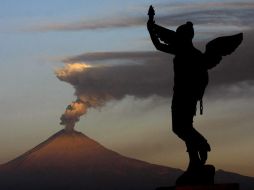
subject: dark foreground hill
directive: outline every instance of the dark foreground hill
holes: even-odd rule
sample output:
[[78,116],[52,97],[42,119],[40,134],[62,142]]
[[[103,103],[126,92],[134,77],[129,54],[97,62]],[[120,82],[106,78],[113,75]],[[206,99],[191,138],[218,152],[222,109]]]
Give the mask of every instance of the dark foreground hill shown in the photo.
[[[32,189],[43,190],[142,190],[153,190],[159,186],[169,186],[174,185],[175,180],[182,172],[181,170],[152,164],[134,159],[128,158],[108,149],[81,133],[76,131],[68,132],[61,130],[50,138],[24,154],[0,167],[0,189],[7,190],[28,190]],[[220,182],[240,182],[243,190],[250,190],[254,189],[254,178],[247,177],[222,171],[217,171],[216,180]]]

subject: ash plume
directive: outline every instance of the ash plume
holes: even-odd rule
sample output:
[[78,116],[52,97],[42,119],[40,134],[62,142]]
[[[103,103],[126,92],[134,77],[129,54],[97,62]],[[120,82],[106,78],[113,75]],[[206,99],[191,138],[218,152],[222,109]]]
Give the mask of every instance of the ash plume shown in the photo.
[[[56,71],[56,75],[59,80],[69,83],[74,87],[77,98],[86,104],[86,109],[93,107],[96,108],[104,105],[107,101],[114,100],[119,100],[128,95],[138,98],[146,98],[154,95],[169,98],[172,93],[173,81],[173,72],[172,57],[160,52],[149,51],[143,52],[102,52],[86,53],[70,57],[63,60],[65,66]],[[228,89],[236,86],[241,96],[243,95],[241,84],[248,84],[243,89],[248,89],[248,87],[253,85],[254,78],[253,76],[254,68],[253,64],[254,54],[252,53],[254,41],[254,31],[245,32],[246,39],[241,46],[238,51],[231,56],[225,58],[218,68],[209,71],[211,81],[207,92],[207,96],[216,98],[219,89]],[[229,93],[229,96],[233,96],[236,93]],[[87,65],[87,61],[93,65]],[[204,44],[207,42],[201,42]]]
[[73,102],[69,105],[67,107],[65,111],[62,115],[60,119],[61,120],[60,124],[63,125],[65,125],[65,130],[68,131],[72,131],[74,129],[75,123],[79,121],[80,116],[81,116],[87,112],[87,108],[90,106],[86,104],[86,103],[79,99],[77,99],[77,100]]
[[[73,131],[75,124],[75,123],[79,121],[80,116],[84,115],[89,107],[95,107],[99,105],[99,101],[94,98],[95,97],[91,97],[85,96],[87,97],[82,97],[82,99],[78,97],[77,100],[68,105],[64,113],[64,114],[61,115],[60,120],[61,120],[60,124],[65,126],[65,130],[68,131]],[[64,68],[60,69],[59,69],[55,72],[58,78],[61,79],[67,79],[72,80],[72,76],[81,73],[91,66],[88,66],[90,65],[80,63],[77,63],[73,64],[67,64]]]
[[152,63],[130,64],[103,66],[92,66],[82,63],[70,63],[59,69],[55,73],[59,80],[70,83],[75,89],[75,94],[78,100],[69,105],[64,113],[61,117],[61,124],[66,126],[66,130],[72,130],[76,122],[79,121],[80,116],[86,113],[88,108],[94,108],[102,106],[108,101],[113,100],[119,100],[128,95],[134,96],[138,98],[145,98],[154,95],[165,97],[170,95],[169,87],[172,75],[170,73],[169,64],[167,63]]

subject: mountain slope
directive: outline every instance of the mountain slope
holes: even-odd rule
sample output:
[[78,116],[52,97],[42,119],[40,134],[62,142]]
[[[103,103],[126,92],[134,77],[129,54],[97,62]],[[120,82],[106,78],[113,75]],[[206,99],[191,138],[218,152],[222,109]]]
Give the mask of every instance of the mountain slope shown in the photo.
[[3,188],[16,189],[72,189],[87,189],[91,190],[96,189],[153,189],[158,186],[163,185],[172,185],[181,172],[180,170],[151,164],[122,156],[115,152],[107,149],[98,143],[81,133],[77,132],[67,133],[63,130],[57,133],[44,142],[40,144],[31,150],[4,165],[0,169],[0,189],[2,184]]
[[245,176],[230,172],[227,172],[222,170],[218,170],[216,173],[215,178],[215,182],[218,183],[239,183],[240,185],[240,189],[243,190],[253,190],[254,188],[254,178],[252,177]]
[[[134,159],[128,158],[108,149],[81,133],[76,131],[68,132],[61,130],[34,148],[13,160],[5,164],[0,166],[0,189],[7,190],[86,190],[153,190],[159,186],[170,186],[174,185],[176,179],[182,172],[181,170],[152,164]],[[215,174],[215,183],[240,183],[241,190],[254,190],[254,178],[219,170]]]

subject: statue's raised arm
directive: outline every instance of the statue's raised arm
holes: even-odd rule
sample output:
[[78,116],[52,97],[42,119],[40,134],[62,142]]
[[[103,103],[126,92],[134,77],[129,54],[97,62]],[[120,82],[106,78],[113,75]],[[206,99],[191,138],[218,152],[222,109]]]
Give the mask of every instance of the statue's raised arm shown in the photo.
[[151,39],[155,47],[160,51],[167,52],[165,53],[175,54],[174,44],[175,36],[176,35],[174,31],[168,29],[163,27],[156,24],[155,23],[154,19],[155,11],[153,7],[151,5],[149,8],[148,14],[149,18],[147,24],[147,28],[149,32]]

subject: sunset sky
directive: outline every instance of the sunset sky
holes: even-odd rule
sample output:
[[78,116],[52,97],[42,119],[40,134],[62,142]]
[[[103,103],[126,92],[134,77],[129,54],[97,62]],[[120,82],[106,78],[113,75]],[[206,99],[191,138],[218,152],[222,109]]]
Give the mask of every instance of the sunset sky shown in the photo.
[[[75,128],[107,147],[124,155],[154,163],[182,169],[186,168],[188,160],[184,143],[174,135],[171,129],[171,119],[170,110],[173,80],[172,63],[173,56],[157,52],[150,39],[146,28],[147,12],[150,5],[154,5],[156,12],[155,19],[157,23],[174,30],[180,25],[188,21],[193,21],[195,32],[194,45],[204,52],[207,42],[219,36],[235,34],[241,32],[245,33],[242,45],[232,55],[225,57],[217,67],[210,71],[210,82],[204,98],[204,115],[196,115],[194,125],[208,140],[212,148],[208,161],[218,169],[222,169],[246,175],[254,176],[254,24],[254,0],[130,0],[126,1],[108,0],[42,0],[0,0],[0,7],[0,114],[0,163],[4,163],[14,158],[35,146],[64,127],[60,124],[60,118],[69,104],[77,99],[77,94],[81,97],[95,98],[99,103],[94,107],[89,108],[87,113],[81,117]],[[85,69],[80,69],[79,65],[90,65]],[[63,75],[59,77],[60,70]]]

